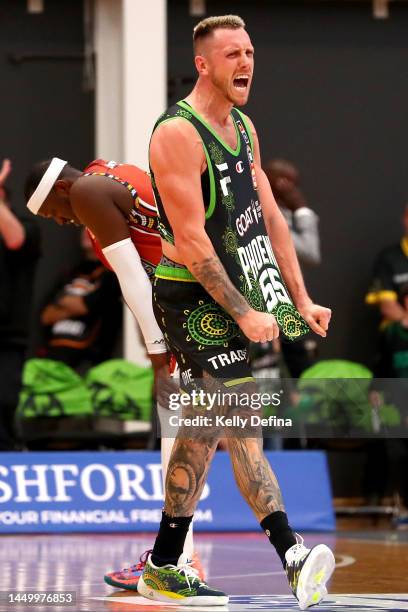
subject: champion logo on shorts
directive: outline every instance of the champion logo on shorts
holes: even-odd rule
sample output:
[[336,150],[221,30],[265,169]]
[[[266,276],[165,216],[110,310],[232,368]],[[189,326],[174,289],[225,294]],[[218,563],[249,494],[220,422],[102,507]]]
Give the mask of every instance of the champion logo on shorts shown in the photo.
[[265,531],[266,534],[269,538],[270,536],[271,535],[269,530],[268,529],[266,530]]
[[168,525],[172,528],[177,528],[178,526],[178,524],[176,523],[171,523]]

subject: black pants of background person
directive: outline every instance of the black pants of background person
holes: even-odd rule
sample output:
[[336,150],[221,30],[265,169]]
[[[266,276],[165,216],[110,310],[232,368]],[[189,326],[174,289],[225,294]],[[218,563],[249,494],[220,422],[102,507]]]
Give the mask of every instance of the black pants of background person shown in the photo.
[[307,339],[302,339],[295,342],[282,342],[281,345],[282,354],[286,365],[292,378],[299,378],[303,371],[313,365],[314,361],[307,347]]
[[374,505],[380,504],[383,497],[393,495],[398,492],[401,501],[405,508],[408,509],[408,478],[406,467],[408,460],[408,439],[391,438],[380,440],[369,440],[365,441],[366,447],[366,463],[363,481],[363,493],[367,501]]
[[[308,339],[302,339],[295,342],[281,342],[281,349],[284,361],[291,378],[299,378],[303,371],[312,366],[315,362],[315,358],[312,351],[307,348]],[[307,440],[305,439],[292,438],[292,439],[284,439],[284,448],[290,450],[295,450],[307,447]]]
[[15,414],[18,403],[22,380],[22,372],[25,356],[25,349],[21,347],[8,346],[4,347],[0,347],[0,451],[14,450],[16,447]]

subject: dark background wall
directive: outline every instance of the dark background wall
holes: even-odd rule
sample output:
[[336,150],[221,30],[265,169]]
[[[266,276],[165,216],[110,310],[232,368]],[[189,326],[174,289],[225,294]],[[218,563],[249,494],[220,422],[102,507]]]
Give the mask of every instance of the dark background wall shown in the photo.
[[[94,125],[93,92],[84,91],[83,64],[84,37],[83,30],[83,2],[63,0],[45,2],[45,11],[41,14],[28,14],[26,0],[0,0],[0,84],[1,89],[0,104],[1,135],[0,142],[0,160],[8,156],[13,162],[13,172],[7,183],[13,190],[13,204],[18,211],[24,211],[23,192],[24,178],[34,162],[54,156],[69,160],[74,165],[81,168],[93,157]],[[38,309],[45,297],[61,276],[78,258],[78,231],[70,228],[59,229],[53,222],[39,219],[42,235],[43,255],[39,264],[36,282],[34,317],[38,316]]]
[[[311,205],[320,215],[323,261],[319,268],[305,270],[309,288],[315,299],[332,307],[334,312],[330,336],[320,346],[322,356],[350,358],[371,364],[373,358],[376,317],[364,304],[364,295],[370,282],[373,260],[381,247],[399,240],[403,205],[408,199],[408,158],[407,154],[408,106],[408,5],[390,3],[390,19],[383,21],[372,19],[370,2],[281,2],[253,0],[232,2],[207,0],[207,15],[238,13],[244,18],[255,47],[255,78],[251,95],[246,111],[254,121],[260,137],[263,160],[276,156],[294,161],[301,171],[304,191]],[[169,78],[195,77],[191,48],[191,28],[200,18],[189,17],[188,0],[170,0],[169,5]],[[176,85],[170,90],[170,103],[188,94],[189,86]]]

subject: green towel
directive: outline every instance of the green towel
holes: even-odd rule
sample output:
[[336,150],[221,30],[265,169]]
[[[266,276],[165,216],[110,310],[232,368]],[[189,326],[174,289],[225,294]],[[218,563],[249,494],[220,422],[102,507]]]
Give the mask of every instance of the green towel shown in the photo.
[[77,373],[64,363],[52,360],[35,358],[28,360],[25,364],[23,372],[23,384],[18,406],[17,413],[21,418],[70,416],[84,416],[91,415],[93,411],[91,403],[90,393],[86,386],[84,381]]
[[89,370],[85,377],[86,383],[91,394],[94,413],[99,416],[114,417],[126,420],[137,420],[150,421],[152,406],[152,396],[153,372],[151,368],[142,367],[122,359],[113,359],[98,365]]

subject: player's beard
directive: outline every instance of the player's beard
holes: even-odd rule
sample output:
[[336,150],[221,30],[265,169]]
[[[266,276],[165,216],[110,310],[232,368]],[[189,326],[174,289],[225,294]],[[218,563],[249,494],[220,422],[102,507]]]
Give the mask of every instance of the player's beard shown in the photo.
[[225,79],[219,78],[216,74],[212,74],[211,81],[214,87],[233,105],[241,103],[232,96],[230,91],[229,82]]

